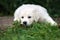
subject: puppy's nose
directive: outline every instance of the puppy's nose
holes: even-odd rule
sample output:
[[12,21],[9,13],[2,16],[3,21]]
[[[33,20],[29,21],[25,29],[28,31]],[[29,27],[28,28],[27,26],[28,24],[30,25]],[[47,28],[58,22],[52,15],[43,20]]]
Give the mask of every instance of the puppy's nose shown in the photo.
[[23,24],[26,25],[27,23],[28,22],[24,21]]

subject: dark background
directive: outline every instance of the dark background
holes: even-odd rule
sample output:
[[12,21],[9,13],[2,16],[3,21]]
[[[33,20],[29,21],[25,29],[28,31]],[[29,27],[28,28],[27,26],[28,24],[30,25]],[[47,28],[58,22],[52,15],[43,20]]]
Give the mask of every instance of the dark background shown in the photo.
[[0,16],[13,16],[15,9],[23,4],[37,4],[42,6],[46,8],[51,16],[54,17],[60,17],[60,0],[0,0]]

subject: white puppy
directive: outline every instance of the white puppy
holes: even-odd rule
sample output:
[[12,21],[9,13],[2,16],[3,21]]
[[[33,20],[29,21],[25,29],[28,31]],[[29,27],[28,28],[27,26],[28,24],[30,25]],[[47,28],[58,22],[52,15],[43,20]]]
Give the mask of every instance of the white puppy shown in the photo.
[[17,19],[18,22],[21,21],[21,24],[27,25],[31,25],[34,21],[36,22],[40,21],[38,22],[47,22],[51,24],[52,25],[57,25],[57,24],[49,15],[47,11],[44,7],[38,5],[30,4],[25,4],[23,5],[16,9],[16,10],[14,14],[14,21],[16,21]]

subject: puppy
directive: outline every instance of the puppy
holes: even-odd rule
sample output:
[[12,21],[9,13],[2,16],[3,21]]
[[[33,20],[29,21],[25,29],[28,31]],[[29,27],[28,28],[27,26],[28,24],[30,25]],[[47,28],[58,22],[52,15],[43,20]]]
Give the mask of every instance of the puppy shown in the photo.
[[27,26],[32,24],[34,22],[39,22],[37,21],[42,22],[47,22],[51,24],[52,25],[57,25],[57,24],[49,15],[46,9],[43,7],[39,5],[29,4],[23,4],[23,5],[17,8],[14,14],[14,21],[18,20],[17,21],[19,22],[20,20],[21,24],[26,25],[27,25]]

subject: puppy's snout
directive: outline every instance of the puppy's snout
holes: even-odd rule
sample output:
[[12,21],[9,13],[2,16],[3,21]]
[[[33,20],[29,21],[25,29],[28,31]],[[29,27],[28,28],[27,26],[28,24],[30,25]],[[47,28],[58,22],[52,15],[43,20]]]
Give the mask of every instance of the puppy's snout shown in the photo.
[[25,25],[27,25],[27,22],[25,21],[22,23]]

